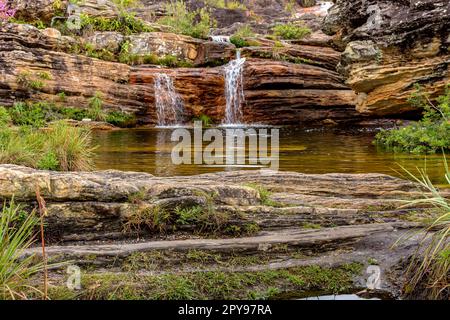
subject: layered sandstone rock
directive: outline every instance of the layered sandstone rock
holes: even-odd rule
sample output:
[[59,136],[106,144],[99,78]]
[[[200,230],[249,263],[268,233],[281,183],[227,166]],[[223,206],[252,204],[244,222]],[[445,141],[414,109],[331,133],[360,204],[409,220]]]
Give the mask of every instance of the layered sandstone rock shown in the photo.
[[139,56],[145,56],[151,54],[163,57],[169,55],[177,57],[178,59],[191,62],[196,65],[217,64],[221,64],[234,58],[236,49],[234,45],[227,43],[219,43],[197,39],[187,36],[179,35],[171,33],[151,32],[153,33],[143,33],[136,35],[132,35],[126,38],[130,45],[130,53]]
[[445,87],[449,82],[450,71],[448,65],[450,60],[449,47],[450,3],[444,0],[438,1],[355,1],[339,0],[325,19],[324,32],[334,36],[334,44],[344,51],[339,71],[347,78],[347,82],[358,94],[358,110],[363,113],[373,115],[396,115],[411,111],[415,111],[407,100],[415,90],[415,84],[421,84],[433,99],[444,93]]
[[[399,222],[402,215],[406,215],[410,211],[397,209],[404,203],[397,199],[409,199],[419,196],[413,183],[383,175],[370,174],[364,175],[337,174],[321,175],[307,175],[298,173],[249,171],[221,173],[186,177],[157,177],[144,173],[122,172],[116,171],[63,173],[37,170],[13,165],[0,165],[0,198],[1,202],[14,196],[15,201],[26,205],[30,211],[35,204],[37,187],[45,200],[48,211],[47,220],[47,232],[56,238],[67,241],[111,238],[128,238],[129,234],[124,232],[124,225],[137,213],[156,208],[162,208],[172,215],[176,215],[176,208],[189,208],[198,206],[214,210],[214,215],[227,214],[229,223],[242,226],[249,223],[257,224],[261,229],[277,229],[302,225],[306,223],[318,223],[324,226],[370,224],[376,222]],[[257,190],[249,186],[259,184],[274,192],[274,198],[279,200],[279,204],[275,207],[264,205]],[[151,230],[147,230],[147,236],[152,235]],[[153,229],[153,235],[158,235],[157,231]]]
[[[243,73],[245,102],[243,107],[244,121],[249,122],[260,122],[272,124],[295,124],[301,122],[309,123],[321,121],[329,118],[346,121],[353,121],[361,118],[354,109],[355,94],[345,86],[342,79],[336,72],[309,65],[257,59],[248,59],[245,64]],[[155,105],[154,88],[155,77],[161,73],[167,74],[173,79],[176,90],[181,96],[190,116],[198,116],[204,113],[219,122],[224,118],[226,102],[225,97],[224,69],[221,67],[201,69],[197,68],[166,69],[142,67],[135,67],[131,73],[131,83],[140,87],[145,99],[150,106]],[[153,108],[148,108],[149,119],[156,119],[156,110]]]

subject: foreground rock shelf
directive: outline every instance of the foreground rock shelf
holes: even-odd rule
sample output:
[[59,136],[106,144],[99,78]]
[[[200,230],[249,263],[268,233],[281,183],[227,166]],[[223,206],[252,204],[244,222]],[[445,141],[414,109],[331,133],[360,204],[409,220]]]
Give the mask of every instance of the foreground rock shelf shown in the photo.
[[[398,294],[398,266],[414,251],[419,240],[417,235],[401,243],[395,250],[391,248],[398,238],[420,227],[420,217],[426,216],[427,208],[402,208],[403,200],[420,197],[420,191],[415,183],[379,174],[327,174],[321,175],[264,171],[244,171],[164,178],[142,173],[112,171],[64,173],[43,171],[12,165],[0,165],[0,198],[4,200],[12,197],[31,208],[35,206],[35,192],[38,187],[47,204],[46,231],[49,245],[46,250],[52,261],[76,261],[77,265],[95,270],[91,277],[129,277],[131,272],[145,275],[180,276],[184,273],[193,273],[207,271],[232,273],[292,270],[296,268],[339,268],[352,262],[362,266],[376,260],[385,273],[397,281],[383,281],[384,289]],[[206,220],[193,219],[181,223],[181,208]],[[352,275],[351,287],[358,288],[365,276],[359,272]],[[55,285],[61,281],[61,276],[56,270],[51,274]],[[157,225],[154,219],[161,219],[163,212],[168,215],[163,225]],[[24,254],[41,253],[40,248],[31,248]],[[269,198],[261,190],[262,186],[272,193]],[[292,286],[284,284],[279,287],[287,290]],[[128,228],[134,220],[136,229]]]

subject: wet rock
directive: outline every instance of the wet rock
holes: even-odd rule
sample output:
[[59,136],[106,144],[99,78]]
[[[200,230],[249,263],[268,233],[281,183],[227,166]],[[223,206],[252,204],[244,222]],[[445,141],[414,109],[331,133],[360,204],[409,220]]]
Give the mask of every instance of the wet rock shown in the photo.
[[[345,86],[342,79],[336,72],[321,68],[304,64],[295,64],[283,62],[257,59],[248,59],[244,68],[244,92],[246,101],[243,107],[244,120],[250,122],[264,121],[264,123],[281,124],[321,121],[327,118],[333,118],[345,121],[360,118],[354,108],[355,94]],[[137,67],[132,69],[131,78],[131,83],[139,86],[149,105],[155,105],[154,90],[154,82],[155,76],[162,72],[170,75],[173,79],[177,91],[182,97],[189,116],[197,116],[201,114],[206,114],[219,123],[224,117],[226,104],[224,90],[224,71],[222,67],[201,69],[184,68],[179,70]],[[156,109],[150,108],[148,112],[149,122],[156,118]],[[277,111],[277,117],[273,116],[274,107]]]

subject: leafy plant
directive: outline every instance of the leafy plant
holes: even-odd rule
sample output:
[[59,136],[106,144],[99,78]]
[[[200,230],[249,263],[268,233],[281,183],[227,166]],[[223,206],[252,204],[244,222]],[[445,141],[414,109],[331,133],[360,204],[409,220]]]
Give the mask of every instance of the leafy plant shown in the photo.
[[105,121],[117,127],[125,128],[132,127],[136,125],[136,117],[133,115],[129,114],[119,111],[114,111],[107,113]]
[[103,101],[101,92],[97,91],[91,99],[90,97],[89,104],[89,108],[87,112],[88,117],[93,120],[98,121],[105,121],[107,117],[105,113],[102,108],[103,108]]
[[57,121],[49,126],[48,130],[44,131],[27,127],[21,127],[20,130],[14,130],[7,128],[0,129],[0,163],[5,163],[22,165],[34,168],[64,171],[84,171],[92,169],[93,150],[96,148],[91,146],[91,134],[88,130],[71,126],[62,121]]
[[12,120],[15,125],[23,126],[23,125],[35,127],[44,127],[47,122],[59,119],[62,117],[55,111],[53,106],[49,103],[41,102],[31,104],[31,103],[18,102],[14,104],[14,105],[9,111]]
[[418,85],[417,92],[411,97],[410,101],[412,105],[424,110],[423,115],[423,119],[401,128],[392,130],[383,130],[377,134],[375,143],[395,152],[428,153],[434,153],[440,149],[449,150],[450,148],[450,87],[447,87],[445,95],[438,98],[438,105],[433,104],[428,97]]
[[2,106],[0,106],[0,128],[7,126],[12,122],[11,116],[10,115],[6,108]]
[[311,30],[307,27],[303,25],[299,25],[291,23],[286,23],[288,24],[283,24],[277,25],[272,29],[275,36],[281,37],[282,39],[293,40],[298,40],[303,38],[311,34]]
[[245,25],[241,27],[230,37],[230,42],[234,44],[235,46],[239,48],[243,47],[250,46],[251,43],[245,38],[250,38],[255,36],[255,34],[249,25]]
[[167,16],[159,19],[158,21],[160,24],[169,26],[173,28],[174,32],[198,38],[207,38],[211,27],[215,27],[216,23],[214,19],[210,17],[209,12],[204,8],[189,12],[184,1],[178,0],[166,5]]
[[202,114],[197,117],[193,118],[193,121],[200,121],[202,122],[202,126],[207,128],[211,126],[213,122],[211,118],[208,115]]
[[33,254],[23,259],[22,253],[33,244],[35,240],[35,229],[39,221],[33,211],[30,215],[25,214],[19,205],[15,204],[13,198],[9,203],[4,202],[0,218],[0,299],[26,299],[26,295],[24,292],[34,291],[40,293],[39,290],[31,286],[27,280],[34,274],[44,269],[41,263],[35,263]]
[[[438,188],[434,186],[424,170],[419,170],[419,175],[417,176],[405,169],[404,169],[407,174],[420,185],[423,191],[423,198],[415,200],[409,201],[407,206],[430,205],[436,209],[436,214],[433,220],[424,230],[425,234],[423,237],[416,254],[412,258],[411,262],[406,272],[410,279],[405,287],[406,294],[413,294],[418,288],[427,298],[448,300],[450,296],[450,243],[449,239],[450,235],[450,201],[441,192]],[[445,179],[447,183],[447,187],[450,187],[450,169],[444,156],[445,169],[446,169]]]
[[81,22],[81,26],[82,30],[86,30],[90,29],[96,31],[113,31],[122,33],[128,35],[136,33],[148,32],[152,32],[154,28],[152,28],[147,25],[140,19],[135,17],[133,13],[130,13],[125,11],[121,11],[118,17],[114,18],[96,17],[85,14],[80,15]]
[[178,207],[174,210],[178,218],[177,219],[176,223],[182,225],[194,224],[198,222],[199,217],[202,213],[204,209],[200,206],[193,206],[195,207],[186,208],[182,208]]

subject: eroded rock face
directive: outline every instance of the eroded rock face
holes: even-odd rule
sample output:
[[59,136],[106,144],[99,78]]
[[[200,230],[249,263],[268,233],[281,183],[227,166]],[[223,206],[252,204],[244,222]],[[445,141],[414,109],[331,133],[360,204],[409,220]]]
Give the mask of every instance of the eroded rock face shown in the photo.
[[430,95],[432,99],[444,93],[445,86],[449,81],[450,71],[448,66],[450,59],[448,38],[450,34],[450,2],[443,0],[439,1],[355,1],[339,0],[332,8],[325,20],[323,30],[334,37],[334,45],[344,51],[339,69],[346,78],[348,83],[358,94],[358,103],[357,108],[361,113],[373,115],[395,115],[418,110],[413,110],[407,100],[415,90],[414,84],[420,84]]
[[[244,87],[245,103],[243,107],[244,119],[248,123],[261,121],[265,123],[276,124],[292,124],[317,122],[330,118],[345,121],[353,121],[361,118],[354,109],[355,94],[345,86],[342,79],[336,72],[310,65],[258,59],[248,59],[244,67]],[[168,74],[173,79],[176,90],[182,97],[189,116],[198,116],[204,113],[220,123],[224,117],[226,104],[224,89],[224,67],[208,68],[184,68],[175,70],[171,69],[137,67],[132,69],[131,76],[131,83],[140,87],[143,94],[149,106],[154,106],[154,85],[155,77],[160,73]],[[149,107],[148,112],[149,121],[153,122],[156,117],[156,108]]]
[[15,17],[29,21],[40,20],[48,22],[58,13],[65,12],[67,7],[68,1],[66,0],[35,0],[31,1],[27,0],[9,0],[8,3],[11,7],[17,10]]
[[[398,219],[409,210],[395,210],[404,203],[397,199],[409,199],[420,195],[413,183],[384,175],[371,174],[361,175],[342,174],[312,175],[284,172],[273,172],[247,171],[222,173],[183,177],[158,177],[143,173],[111,171],[97,172],[75,172],[67,173],[43,171],[12,165],[0,165],[0,203],[14,196],[15,201],[25,204],[31,210],[35,205],[37,187],[45,200],[48,213],[46,219],[48,232],[57,239],[69,241],[128,237],[123,228],[131,217],[140,211],[157,207],[163,208],[169,213],[174,214],[176,208],[191,208],[195,206],[213,206],[217,214],[226,213],[234,224],[241,225],[253,223],[264,229],[276,229],[303,225],[305,223],[319,223],[324,226],[366,224],[377,222],[392,222],[394,214]],[[259,192],[246,183],[259,184],[274,192],[274,197],[281,202],[279,208],[263,205]]]
[[[79,46],[79,39],[63,36],[55,29],[40,30],[28,25],[4,24],[0,36],[1,78],[0,103],[9,106],[20,100],[51,101],[63,106],[88,107],[89,100],[98,91],[103,94],[104,106],[106,110],[120,110],[136,114],[140,124],[157,124],[155,104],[154,78],[157,73],[166,73],[172,77],[177,90],[184,100],[187,112],[186,119],[205,113],[220,123],[224,116],[226,103],[224,90],[225,86],[223,66],[211,68],[182,68],[172,69],[153,66],[130,66],[69,53],[74,46]],[[329,48],[324,48],[320,55],[314,56],[315,47],[294,45],[287,45],[282,51],[294,59],[314,59],[315,66],[302,63],[293,63],[249,58],[244,69],[244,91],[246,98],[244,109],[244,119],[249,122],[286,123],[313,122],[331,118],[338,120],[353,120],[361,118],[354,110],[355,95],[343,82],[343,78],[333,70],[337,61],[337,52]],[[199,64],[206,64],[210,61],[228,60],[235,54],[233,45],[193,39],[189,37],[160,33],[125,37],[113,32],[94,33],[90,38],[82,39],[86,43],[92,43],[96,49],[106,49],[117,54],[120,41],[134,40],[132,47],[143,55],[157,52],[159,57],[165,52],[178,55]],[[243,55],[255,55],[270,51],[270,46],[244,50]],[[34,80],[42,82],[42,88],[34,88],[25,82]],[[67,98],[62,101],[57,95],[63,91]],[[41,73],[48,74],[48,79],[39,79]],[[274,110],[279,110],[274,118]]]
[[234,57],[236,49],[234,45],[226,43],[217,43],[210,41],[205,41],[186,36],[169,33],[151,32],[153,33],[144,33],[127,37],[127,39],[130,43],[130,53],[135,55],[142,56],[153,54],[160,57],[169,55],[174,56],[182,60],[189,61],[196,65],[201,65],[218,63],[222,63],[230,60]]

